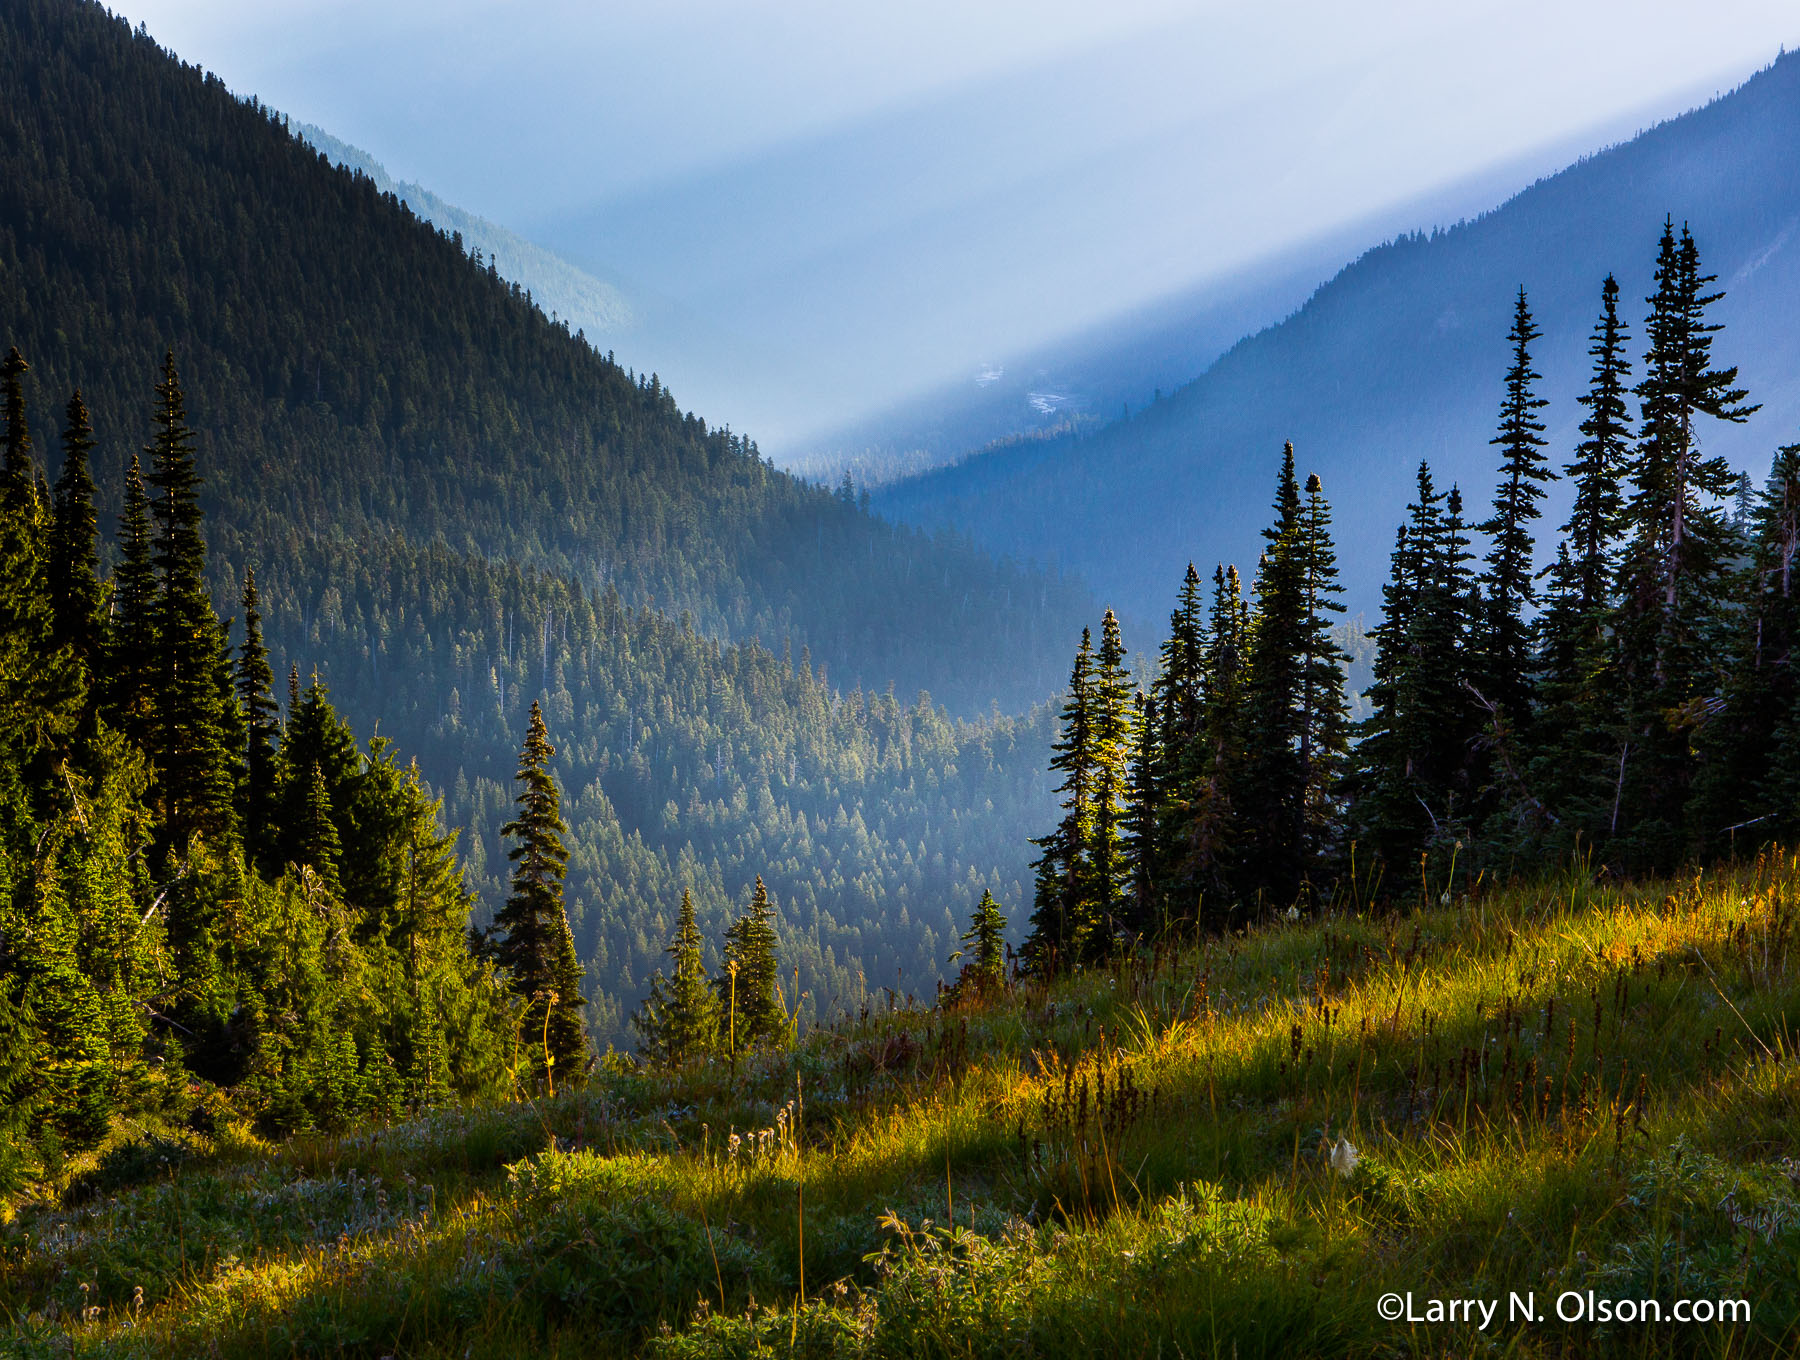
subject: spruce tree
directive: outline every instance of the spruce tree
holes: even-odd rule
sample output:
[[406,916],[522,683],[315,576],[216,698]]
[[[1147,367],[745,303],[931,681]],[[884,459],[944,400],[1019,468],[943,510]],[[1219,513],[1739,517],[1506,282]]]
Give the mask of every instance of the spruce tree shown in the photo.
[[217,672],[225,641],[205,583],[206,550],[202,534],[193,433],[186,423],[185,404],[171,352],[157,387],[150,455],[151,512],[156,529],[152,558],[157,580],[154,641],[156,686],[148,748],[157,772],[155,795],[165,843],[184,851],[194,833],[221,844],[232,831],[235,753],[228,748]]
[[306,864],[315,769],[322,780],[339,844],[359,855],[367,850],[354,834],[352,815],[361,800],[359,787],[364,764],[351,731],[330,702],[326,689],[315,673],[281,733],[281,740],[275,755],[270,819],[272,825],[258,842],[264,847],[264,869],[273,877],[289,865]]
[[502,834],[516,841],[507,853],[512,866],[511,892],[493,922],[499,936],[493,955],[509,974],[511,986],[527,1002],[521,1020],[521,1036],[533,1066],[553,1082],[556,1074],[573,1075],[588,1050],[579,1012],[584,1002],[562,895],[568,856],[562,838],[568,831],[560,813],[560,795],[548,764],[554,753],[538,702],[534,701],[515,779],[520,786],[514,818],[502,827]]
[[1366,854],[1382,861],[1389,891],[1402,889],[1420,852],[1455,843],[1471,792],[1470,750],[1473,738],[1473,712],[1465,684],[1471,667],[1470,644],[1478,608],[1459,489],[1437,492],[1428,465],[1421,462],[1406,523],[1398,531],[1389,582],[1383,587],[1384,615],[1376,630],[1375,682],[1368,695],[1372,713],[1362,726],[1356,757],[1352,830]]
[[133,455],[126,473],[124,497],[117,538],[119,559],[112,576],[112,618],[108,649],[108,673],[103,686],[108,719],[138,747],[148,752],[157,692],[156,651],[156,587],[148,500],[138,457]]
[[1244,767],[1237,795],[1238,825],[1245,842],[1239,864],[1241,893],[1267,904],[1285,905],[1294,901],[1306,871],[1300,837],[1308,775],[1300,754],[1302,727],[1303,650],[1306,644],[1306,606],[1302,511],[1291,442],[1284,449],[1274,505],[1275,523],[1263,532],[1268,544],[1257,573],[1246,679]]
[[672,972],[666,979],[660,970],[652,977],[647,998],[631,1020],[641,1035],[642,1048],[647,1057],[666,1066],[677,1067],[712,1055],[720,1043],[720,1003],[704,971],[703,940],[696,922],[691,892],[684,888],[675,936],[665,951],[672,959]]
[[978,996],[989,996],[1005,986],[1005,952],[1004,931],[1007,923],[990,891],[985,890],[971,916],[969,930],[960,937],[965,949],[952,956],[951,963],[972,951],[973,957],[963,965],[957,986],[960,995],[970,992]]
[[1330,615],[1343,613],[1334,545],[1330,533],[1331,516],[1318,475],[1313,474],[1307,479],[1300,540],[1303,611],[1300,632],[1299,753],[1304,776],[1298,841],[1306,870],[1314,876],[1329,870],[1337,849],[1340,802],[1339,786],[1349,747],[1348,706],[1344,691],[1348,655],[1334,639]]
[[342,848],[333,818],[331,798],[322,768],[316,762],[311,768],[307,784],[307,798],[300,823],[295,829],[296,863],[303,868],[310,868],[331,897],[341,900],[343,892],[339,870]]
[[1714,278],[1701,272],[1696,244],[1684,224],[1678,241],[1671,223],[1664,223],[1650,305],[1644,375],[1637,387],[1643,421],[1632,464],[1616,629],[1623,727],[1614,815],[1632,825],[1639,862],[1668,863],[1683,847],[1682,823],[1691,775],[1690,745],[1707,697],[1717,686],[1713,662],[1729,653],[1724,606],[1738,540],[1720,504],[1735,491],[1736,477],[1722,455],[1704,456],[1694,429],[1699,416],[1739,424],[1758,408],[1746,403],[1735,367],[1715,368],[1710,347],[1720,326],[1706,321],[1706,309],[1723,296],[1706,290]]
[[1543,425],[1536,414],[1548,403],[1534,393],[1540,375],[1531,368],[1530,344],[1539,337],[1522,287],[1517,297],[1509,339],[1512,349],[1498,431],[1490,443],[1502,450],[1501,479],[1495,498],[1493,515],[1478,528],[1491,539],[1484,584],[1487,607],[1483,643],[1483,686],[1487,697],[1517,726],[1529,718],[1532,661],[1531,630],[1525,613],[1536,601],[1533,536],[1528,525],[1541,514],[1536,503],[1544,494],[1544,484],[1555,477],[1544,452]]
[[[1224,925],[1239,843],[1234,835],[1234,792],[1244,769],[1245,679],[1251,625],[1236,566],[1215,567],[1202,664],[1205,704],[1198,737],[1179,754],[1176,781],[1181,794],[1167,805],[1172,828],[1167,838],[1171,864],[1169,896],[1178,904],[1172,914],[1175,921],[1199,920],[1206,913]],[[1208,898],[1215,904],[1212,912],[1205,911]]]
[[721,973],[712,984],[723,1007],[723,1024],[727,1045],[733,1056],[749,1049],[786,1044],[792,1037],[789,1019],[777,994],[779,969],[773,900],[758,874],[749,907],[726,930]]
[[1054,745],[1049,769],[1063,776],[1058,788],[1063,815],[1054,831],[1031,842],[1042,852],[1035,866],[1035,891],[1030,933],[1022,948],[1031,971],[1043,976],[1069,967],[1077,961],[1079,945],[1088,925],[1084,907],[1089,898],[1088,848],[1095,795],[1092,696],[1094,660],[1090,630],[1084,629],[1072,668],[1069,691],[1061,716],[1062,739]]
[[1160,727],[1156,695],[1137,694],[1133,727],[1135,734],[1125,793],[1124,848],[1128,872],[1120,922],[1133,938],[1142,939],[1154,932],[1163,922],[1163,892],[1169,868],[1164,839],[1166,823],[1163,743],[1167,735]]
[[94,506],[95,489],[88,456],[94,445],[88,414],[78,390],[69,400],[63,440],[63,463],[55,488],[54,517],[50,540],[49,579],[54,619],[53,646],[67,647],[90,671],[98,667],[104,637],[96,541],[97,518]]
[[1091,899],[1086,905],[1084,936],[1078,948],[1084,959],[1093,960],[1108,953],[1115,935],[1125,928],[1130,877],[1130,860],[1127,844],[1127,797],[1134,732],[1134,690],[1117,616],[1110,608],[1103,618],[1101,643],[1096,656],[1090,695],[1094,801],[1087,861]]
[[1563,531],[1572,549],[1574,598],[1582,617],[1591,618],[1610,606],[1624,506],[1622,484],[1631,456],[1630,418],[1626,403],[1630,365],[1625,348],[1630,339],[1616,310],[1620,286],[1610,274],[1602,284],[1602,308],[1588,352],[1593,361],[1589,390],[1578,399],[1586,409],[1574,458],[1564,469],[1575,485],[1573,508]]

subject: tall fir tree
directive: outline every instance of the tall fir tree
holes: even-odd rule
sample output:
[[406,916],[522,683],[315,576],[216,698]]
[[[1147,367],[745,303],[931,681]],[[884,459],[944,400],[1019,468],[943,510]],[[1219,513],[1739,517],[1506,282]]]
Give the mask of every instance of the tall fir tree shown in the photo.
[[721,973],[712,984],[724,1009],[723,1025],[728,1046],[734,1055],[756,1048],[784,1045],[792,1039],[791,1023],[779,996],[779,969],[774,902],[759,874],[748,907],[726,930]]
[[1167,734],[1160,723],[1156,695],[1140,693],[1135,697],[1134,738],[1125,794],[1124,850],[1128,867],[1120,921],[1133,938],[1142,939],[1155,934],[1164,922],[1163,890],[1167,879],[1168,861],[1163,839],[1166,823],[1163,749]]
[[1478,528],[1491,539],[1484,584],[1487,608],[1482,651],[1482,679],[1486,695],[1516,727],[1528,721],[1531,712],[1532,633],[1526,612],[1536,603],[1534,541],[1529,524],[1541,515],[1537,503],[1555,474],[1548,464],[1538,412],[1547,404],[1533,386],[1541,377],[1531,366],[1530,345],[1541,336],[1530,313],[1524,288],[1519,289],[1508,339],[1512,348],[1498,430],[1490,443],[1502,450],[1501,477],[1492,516]]
[[1094,804],[1087,858],[1091,899],[1087,905],[1088,926],[1079,951],[1089,961],[1109,953],[1115,935],[1126,928],[1131,871],[1127,842],[1128,786],[1135,732],[1135,693],[1118,619],[1111,609],[1106,611],[1090,689]]
[[971,915],[970,928],[959,937],[965,947],[951,957],[950,963],[968,957],[961,970],[956,990],[958,996],[990,996],[1004,987],[1006,962],[1004,933],[1007,922],[991,892],[985,890]]
[[1305,781],[1300,812],[1299,842],[1307,871],[1319,884],[1332,871],[1339,846],[1341,780],[1349,748],[1348,704],[1345,694],[1345,669],[1350,658],[1335,637],[1330,616],[1344,612],[1333,540],[1330,532],[1331,516],[1319,476],[1311,474],[1306,481],[1300,540],[1302,600],[1300,639],[1299,752]]
[[1705,318],[1722,293],[1706,291],[1715,278],[1701,272],[1696,245],[1685,224],[1678,239],[1667,221],[1659,245],[1643,375],[1636,389],[1643,422],[1632,462],[1616,630],[1623,727],[1614,820],[1622,816],[1633,829],[1632,857],[1639,863],[1670,863],[1684,848],[1683,822],[1692,773],[1691,751],[1697,727],[1705,720],[1705,699],[1719,686],[1714,661],[1730,653],[1723,606],[1739,541],[1720,503],[1735,492],[1737,478],[1722,455],[1704,455],[1695,428],[1698,416],[1739,424],[1757,409],[1737,382],[1736,367],[1715,367],[1711,346],[1719,327]]
[[502,827],[502,834],[515,840],[507,855],[512,865],[511,892],[495,918],[495,958],[508,972],[513,990],[526,1001],[521,1023],[524,1048],[534,1068],[554,1083],[555,1075],[573,1076],[587,1053],[586,1036],[580,1018],[579,973],[563,900],[563,885],[568,855],[562,839],[568,832],[560,812],[560,794],[548,764],[554,753],[538,702],[534,701],[515,779],[520,786],[514,818]]
[[1084,904],[1089,900],[1087,848],[1090,840],[1095,794],[1095,771],[1092,697],[1094,666],[1091,630],[1084,629],[1072,668],[1068,695],[1061,714],[1061,738],[1054,746],[1049,768],[1063,777],[1058,787],[1063,815],[1054,831],[1031,842],[1042,852],[1035,865],[1035,890],[1030,932],[1021,950],[1029,966],[1036,973],[1049,974],[1071,966],[1078,959],[1080,942],[1093,923],[1085,917]]
[[149,506],[139,458],[134,453],[126,472],[123,505],[117,533],[118,562],[114,570],[108,649],[108,673],[103,686],[106,716],[140,749],[149,749],[157,684],[155,637],[156,631],[156,585]]
[[331,797],[321,765],[315,763],[310,769],[306,784],[307,796],[301,821],[295,829],[296,863],[304,869],[310,868],[333,899],[342,899],[343,891],[339,867],[342,857],[342,847],[333,817]]
[[1179,754],[1178,786],[1183,794],[1168,811],[1175,824],[1169,838],[1174,922],[1199,921],[1208,916],[1221,929],[1226,923],[1239,841],[1235,834],[1235,789],[1244,769],[1246,671],[1250,632],[1249,614],[1236,565],[1215,567],[1202,664],[1205,703],[1198,738]]
[[186,420],[185,402],[171,352],[157,386],[150,454],[151,515],[156,529],[152,557],[156,578],[154,648],[156,688],[147,745],[157,776],[155,797],[165,843],[184,853],[190,836],[197,833],[216,844],[224,844],[232,833],[236,753],[228,747],[218,670],[226,643],[205,582],[206,549],[202,535],[194,438]]
[[1237,795],[1238,826],[1243,838],[1239,884],[1242,895],[1269,905],[1288,905],[1298,896],[1306,872],[1300,836],[1308,777],[1300,752],[1302,731],[1303,651],[1306,644],[1306,590],[1301,492],[1295,475],[1292,443],[1284,448],[1274,504],[1275,523],[1263,533],[1269,544],[1259,564],[1250,634],[1245,703],[1244,766]]
[[665,951],[673,964],[667,978],[659,971],[652,977],[647,998],[631,1021],[641,1036],[641,1048],[648,1057],[666,1066],[677,1067],[708,1057],[717,1050],[720,1040],[720,1002],[707,978],[703,958],[703,940],[696,921],[691,892],[684,887],[675,936]]

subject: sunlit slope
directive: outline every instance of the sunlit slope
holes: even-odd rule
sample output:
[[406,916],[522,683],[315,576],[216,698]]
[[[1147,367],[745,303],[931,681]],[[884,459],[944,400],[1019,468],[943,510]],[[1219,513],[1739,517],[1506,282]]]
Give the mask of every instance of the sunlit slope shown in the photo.
[[[269,1150],[233,1134],[111,1154],[70,1207],[28,1211],[5,1230],[5,1290],[14,1341],[89,1353],[265,1355],[269,1349],[367,1354],[952,1355],[1470,1355],[1756,1355],[1784,1353],[1800,1336],[1800,1187],[1793,1169],[1800,1088],[1790,1045],[1800,994],[1793,951],[1800,866],[1786,856],[1700,878],[1622,889],[1572,874],[1498,892],[1422,884],[1450,901],[1402,918],[1342,914],[1282,923],[946,1012],[882,1011],[806,1037],[799,1051],[671,1076],[612,1074],[554,1100]],[[1557,1298],[1585,1300],[1748,1301],[1748,1325],[1630,1326],[1558,1321]],[[1388,1323],[1376,1311],[1386,1293],[1497,1300],[1495,1325]],[[1539,1322],[1505,1316],[1511,1292],[1534,1295]]]

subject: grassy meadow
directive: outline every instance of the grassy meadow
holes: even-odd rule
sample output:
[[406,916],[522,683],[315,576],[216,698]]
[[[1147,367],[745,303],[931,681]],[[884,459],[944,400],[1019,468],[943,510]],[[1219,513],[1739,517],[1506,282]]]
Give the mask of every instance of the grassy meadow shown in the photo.
[[[268,1146],[224,1121],[211,1133],[124,1129],[0,1227],[0,1354],[28,1356],[894,1356],[1290,1357],[1295,1356],[1760,1356],[1800,1352],[1800,940],[1800,860],[1773,856],[1660,884],[1612,885],[1580,868],[1530,884],[1448,895],[1403,915],[1342,910],[1173,948],[1049,986],[1025,982],[992,999],[933,1009],[901,1001],[806,1035],[797,1051],[670,1075],[608,1069],[580,1088],[509,1106],[441,1110],[395,1126]],[[1582,1301],[1748,1301],[1749,1323],[1559,1321],[1556,1299]],[[1497,1302],[1493,1322],[1383,1320],[1386,1295]],[[1511,1294],[1533,1294],[1539,1321],[1507,1319]]]

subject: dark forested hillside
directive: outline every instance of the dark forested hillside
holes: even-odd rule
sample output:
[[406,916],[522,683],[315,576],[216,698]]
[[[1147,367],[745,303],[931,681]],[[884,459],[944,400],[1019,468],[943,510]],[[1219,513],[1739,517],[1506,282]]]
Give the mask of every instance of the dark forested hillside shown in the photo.
[[9,92],[0,113],[0,319],[33,365],[32,390],[46,408],[80,385],[97,415],[97,466],[116,469],[141,436],[134,417],[165,347],[175,347],[202,436],[215,541],[254,544],[279,528],[401,531],[471,552],[533,561],[672,613],[689,609],[702,631],[809,645],[835,678],[932,694],[967,711],[1036,701],[1056,683],[1047,638],[1067,629],[1066,591],[957,544],[886,527],[846,502],[774,472],[745,438],[684,413],[654,376],[633,374],[570,335],[495,271],[365,179],[333,167],[289,133],[284,122],[82,0],[19,0],[0,11],[0,62]]
[[596,1037],[618,1039],[660,956],[685,887],[711,940],[760,874],[774,897],[783,985],[797,965],[808,1015],[885,985],[929,993],[965,914],[984,889],[1022,901],[1027,832],[1049,805],[1039,757],[1050,715],[1007,720],[1054,688],[1076,589],[993,561],[968,544],[878,522],[849,493],[825,493],[774,470],[746,439],[681,412],[657,378],[632,374],[549,319],[486,261],[292,138],[280,120],[80,0],[26,0],[0,8],[0,323],[31,364],[19,377],[41,476],[58,478],[57,417],[78,386],[93,417],[97,521],[106,539],[120,520],[129,457],[146,443],[153,385],[172,346],[193,427],[212,599],[242,640],[242,574],[256,570],[278,698],[291,666],[303,691],[315,675],[354,730],[392,738],[444,801],[483,920],[501,905],[516,753],[534,700],[543,707],[570,830],[569,910]]
[[[1716,318],[1728,328],[1721,346],[1763,408],[1749,423],[1722,431],[1708,445],[1760,479],[1772,448],[1790,441],[1800,420],[1800,332],[1791,325],[1800,287],[1800,57],[1789,55],[1721,99],[1570,167],[1474,221],[1393,240],[1344,269],[1291,318],[1236,345],[1196,380],[1144,411],[1089,435],[1014,444],[876,493],[876,507],[915,523],[957,526],[998,549],[1076,569],[1113,605],[1149,617],[1190,557],[1254,563],[1267,464],[1290,438],[1303,465],[1319,471],[1346,526],[1343,557],[1351,611],[1372,614],[1389,544],[1384,527],[1399,515],[1420,458],[1482,506],[1494,490],[1489,443],[1500,407],[1511,299],[1523,285],[1544,337],[1537,352],[1547,383],[1546,437],[1559,461],[1573,449],[1582,412],[1576,401],[1601,278],[1616,275],[1634,352],[1639,354],[1657,236],[1666,217],[1688,222],[1725,295]],[[1560,520],[1568,492],[1553,488],[1546,515]]]
[[1049,805],[1041,754],[1051,737],[1048,705],[1027,718],[956,722],[926,701],[827,686],[805,653],[784,660],[756,644],[720,645],[692,628],[549,574],[394,539],[358,546],[345,539],[290,545],[256,564],[271,649],[317,671],[345,712],[380,715],[380,727],[442,784],[472,885],[489,903],[499,901],[507,867],[498,831],[511,803],[512,753],[532,700],[542,698],[570,829],[569,913],[579,952],[589,969],[590,1016],[598,1034],[615,1038],[667,944],[683,889],[692,889],[702,927],[715,942],[743,887],[761,874],[776,897],[784,974],[798,963],[809,1016],[883,986],[930,992],[970,906],[989,888],[1010,903],[1024,900],[1024,828]]

